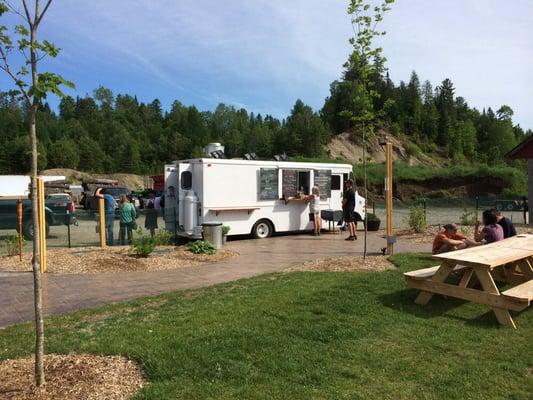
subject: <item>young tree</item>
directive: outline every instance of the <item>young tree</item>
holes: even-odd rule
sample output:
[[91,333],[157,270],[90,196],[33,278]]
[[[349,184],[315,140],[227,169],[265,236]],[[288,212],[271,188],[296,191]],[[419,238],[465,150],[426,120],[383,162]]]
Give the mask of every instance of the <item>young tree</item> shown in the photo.
[[[384,65],[386,59],[381,56],[382,48],[373,46],[374,39],[385,34],[385,32],[377,30],[377,26],[383,19],[384,13],[388,11],[394,0],[384,0],[380,5],[375,7],[369,12],[371,6],[363,0],[350,0],[348,10],[354,34],[350,41],[353,51],[345,65],[347,72],[354,75],[357,87],[356,91],[357,95],[355,109],[344,110],[344,114],[349,115],[355,126],[361,127],[363,135],[363,159],[364,181],[364,194],[367,198],[366,144],[366,128],[371,134],[379,113],[374,107],[374,100],[380,96],[375,87],[376,76],[381,76],[385,70]],[[366,257],[367,232],[365,224],[364,257]]]
[[[32,263],[34,282],[35,323],[36,336],[35,353],[35,378],[37,387],[43,385],[45,381],[43,365],[44,347],[44,330],[42,308],[42,297],[39,260],[40,251],[39,240],[39,228],[37,200],[38,150],[36,127],[36,117],[42,102],[50,92],[62,97],[61,84],[72,88],[74,85],[57,74],[49,72],[38,72],[39,61],[47,56],[56,57],[60,50],[47,40],[38,41],[37,34],[43,18],[51,4],[53,0],[46,0],[42,9],[40,0],[21,0],[22,10],[4,0],[0,0],[0,15],[10,12],[22,18],[22,24],[14,26],[11,32],[6,25],[0,25],[0,67],[13,81],[16,87],[16,91],[26,104],[28,119],[29,136],[31,143],[31,195],[33,230],[33,259]],[[22,63],[18,63],[11,57],[14,50],[20,52],[23,59]]]

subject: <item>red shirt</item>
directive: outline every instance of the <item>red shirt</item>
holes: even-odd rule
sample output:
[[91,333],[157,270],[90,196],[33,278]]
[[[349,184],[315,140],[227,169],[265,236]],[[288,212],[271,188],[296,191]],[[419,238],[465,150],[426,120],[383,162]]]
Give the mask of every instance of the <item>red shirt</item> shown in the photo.
[[444,232],[440,232],[436,235],[433,243],[432,252],[434,254],[445,244],[447,244],[449,239],[454,240],[462,240],[467,239],[462,234],[457,232],[450,234],[448,234],[445,230]]

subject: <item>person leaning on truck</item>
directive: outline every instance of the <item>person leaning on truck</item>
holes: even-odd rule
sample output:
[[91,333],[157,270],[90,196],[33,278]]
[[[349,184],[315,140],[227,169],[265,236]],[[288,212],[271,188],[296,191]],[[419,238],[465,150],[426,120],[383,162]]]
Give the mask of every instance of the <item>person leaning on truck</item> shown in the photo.
[[95,197],[104,199],[105,218],[106,238],[106,242],[108,246],[113,246],[113,232],[115,213],[116,203],[114,197],[111,195],[106,193],[105,188],[98,188],[95,193]]

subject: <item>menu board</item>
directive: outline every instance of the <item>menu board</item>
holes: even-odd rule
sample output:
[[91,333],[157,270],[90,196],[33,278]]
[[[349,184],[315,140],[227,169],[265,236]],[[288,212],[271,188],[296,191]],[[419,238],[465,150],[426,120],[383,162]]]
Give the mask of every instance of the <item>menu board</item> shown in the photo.
[[318,187],[320,195],[320,200],[325,200],[331,196],[331,170],[314,170],[314,185]]
[[278,168],[260,168],[259,200],[274,200],[278,199],[278,186]]
[[282,189],[283,197],[286,199],[290,197],[294,197],[297,196],[298,190],[297,191],[298,170],[287,170],[283,169],[282,172]]

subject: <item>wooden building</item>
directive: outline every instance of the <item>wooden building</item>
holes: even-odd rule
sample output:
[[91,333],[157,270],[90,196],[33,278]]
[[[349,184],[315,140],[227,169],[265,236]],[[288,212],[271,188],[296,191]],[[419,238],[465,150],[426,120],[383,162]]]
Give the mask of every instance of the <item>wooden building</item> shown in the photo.
[[[528,186],[528,204],[532,202],[533,198],[533,135],[528,137],[511,150],[506,154],[506,158],[513,159],[527,159]],[[528,218],[530,226],[533,222],[533,207],[529,207],[528,210]]]

